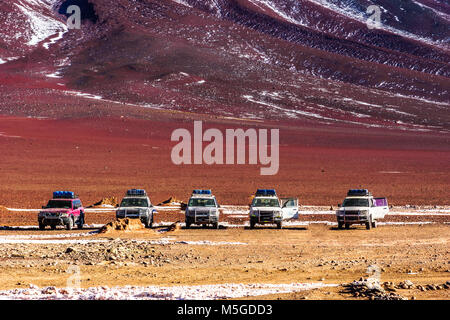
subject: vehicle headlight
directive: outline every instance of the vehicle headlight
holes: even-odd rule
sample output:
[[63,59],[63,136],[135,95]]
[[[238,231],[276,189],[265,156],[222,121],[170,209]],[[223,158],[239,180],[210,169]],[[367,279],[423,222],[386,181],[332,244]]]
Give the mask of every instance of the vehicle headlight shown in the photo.
[[62,217],[67,217],[68,215],[68,213],[66,212],[63,212],[59,213],[59,216]]
[[120,217],[124,217],[125,215],[125,210],[117,210],[116,212],[116,216]]
[[370,212],[367,210],[362,210],[358,213],[361,215],[366,215]]
[[250,211],[250,215],[254,217],[258,216],[259,212],[257,209],[251,209]]
[[39,212],[38,215],[38,217],[41,217],[45,216],[45,212]]
[[274,213],[275,217],[281,217],[282,211],[280,210],[275,210]]

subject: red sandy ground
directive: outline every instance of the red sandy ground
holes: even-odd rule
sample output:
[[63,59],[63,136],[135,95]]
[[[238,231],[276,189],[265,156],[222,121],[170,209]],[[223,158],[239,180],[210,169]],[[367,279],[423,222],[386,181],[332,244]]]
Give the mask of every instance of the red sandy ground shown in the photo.
[[0,116],[0,205],[22,208],[39,208],[48,200],[53,190],[72,190],[79,194],[85,205],[91,204],[107,196],[121,197],[127,188],[138,187],[146,188],[155,204],[172,196],[185,201],[193,188],[211,188],[221,204],[247,204],[250,195],[259,187],[274,187],[281,196],[298,195],[301,204],[318,205],[335,205],[341,202],[347,189],[355,187],[367,187],[377,196],[387,196],[391,204],[448,205],[449,194],[450,157],[448,135],[437,133],[421,133],[372,129],[353,129],[342,127],[311,127],[267,122],[261,123],[204,118],[204,127],[215,127],[220,129],[245,127],[280,128],[280,170],[276,176],[260,176],[259,166],[239,165],[202,165],[176,166],[171,162],[170,153],[175,143],[169,141],[172,131],[177,128],[193,129],[193,120],[186,116],[167,115],[162,112],[153,112],[146,120],[127,118],[113,117],[58,120]]

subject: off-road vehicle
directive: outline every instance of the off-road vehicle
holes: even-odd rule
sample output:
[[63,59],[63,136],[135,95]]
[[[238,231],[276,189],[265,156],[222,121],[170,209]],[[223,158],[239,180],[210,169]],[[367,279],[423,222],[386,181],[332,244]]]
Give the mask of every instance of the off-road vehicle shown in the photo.
[[210,225],[214,228],[219,229],[219,217],[220,213],[219,210],[220,206],[219,206],[215,197],[210,190],[203,190],[197,189],[193,191],[191,197],[188,202],[185,212],[185,220],[186,228],[190,228],[191,224],[200,225]]
[[140,219],[146,228],[151,228],[153,224],[154,220],[154,215],[157,211],[151,202],[145,190],[141,189],[129,189],[126,193],[119,206],[116,210],[116,218],[121,218]]
[[338,205],[339,209],[336,211],[336,215],[339,229],[345,228],[347,229],[353,224],[365,224],[366,229],[377,228],[377,221],[384,218],[389,211],[387,198],[374,198],[370,192],[366,189],[350,189],[343,203]]
[[283,220],[293,219],[298,218],[298,199],[294,198],[285,198],[279,199],[274,189],[258,189],[256,192],[254,197],[250,206],[249,219],[250,217],[250,228],[254,228],[256,224],[275,224],[279,230],[281,229]]
[[76,196],[74,192],[68,191],[55,191],[53,194],[53,199],[49,200],[46,206],[43,206],[38,215],[38,219],[39,229],[42,230],[48,225],[54,230],[57,225],[64,225],[67,230],[71,230],[76,224],[79,229],[83,228],[85,220],[85,210],[78,196]]

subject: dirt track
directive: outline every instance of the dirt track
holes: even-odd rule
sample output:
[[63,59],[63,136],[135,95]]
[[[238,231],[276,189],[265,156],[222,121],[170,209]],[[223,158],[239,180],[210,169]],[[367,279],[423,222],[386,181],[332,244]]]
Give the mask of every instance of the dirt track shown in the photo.
[[[296,227],[280,230],[265,228],[254,230],[243,228],[229,228],[218,230],[199,228],[166,232],[160,227],[129,232],[115,232],[107,234],[86,234],[94,230],[86,230],[82,236],[76,231],[0,231],[0,239],[4,242],[0,254],[0,289],[27,288],[32,284],[41,287],[65,287],[70,276],[66,271],[70,265],[78,265],[81,269],[81,287],[118,286],[132,285],[139,286],[168,286],[243,283],[269,283],[273,284],[312,283],[341,285],[367,276],[368,266],[376,266],[381,272],[381,282],[393,281],[395,285],[408,279],[416,285],[441,285],[442,289],[422,291],[416,287],[409,289],[392,289],[405,298],[430,299],[450,299],[450,291],[442,286],[450,277],[449,243],[450,226],[446,224],[402,226],[384,226],[368,231],[358,226],[349,230],[337,230],[333,227],[315,224],[306,228]],[[343,287],[337,286],[289,293],[264,295],[257,298],[308,299],[354,299],[351,294],[343,293]],[[78,239],[86,243],[63,243]],[[60,238],[69,234],[73,234],[71,238]]]

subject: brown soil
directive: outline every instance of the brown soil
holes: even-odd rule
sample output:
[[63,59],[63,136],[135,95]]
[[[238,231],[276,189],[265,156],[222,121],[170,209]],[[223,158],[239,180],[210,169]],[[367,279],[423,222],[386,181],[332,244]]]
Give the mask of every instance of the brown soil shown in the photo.
[[176,204],[181,204],[182,207],[187,205],[182,201],[174,197],[171,197],[166,200],[158,204],[158,206],[170,206]]
[[104,198],[101,200],[88,207],[101,207],[105,205],[115,206],[114,207],[118,204],[117,198],[113,196],[114,197],[108,197]]
[[112,232],[121,231],[127,231],[140,230],[144,229],[144,227],[140,220],[136,219],[130,219],[126,218],[124,219],[117,219],[104,225],[100,230],[100,233],[107,234]]
[[[323,225],[312,225],[308,229],[294,228],[279,230],[264,228],[252,230],[237,228],[218,230],[198,228],[178,231],[169,235],[173,243],[147,244],[135,240],[156,240],[166,237],[166,233],[147,229],[122,233],[99,234],[93,239],[108,239],[108,243],[69,244],[4,244],[0,256],[0,289],[9,289],[31,285],[64,287],[69,276],[65,271],[70,264],[80,265],[82,276],[82,286],[165,285],[187,285],[225,283],[273,283],[318,282],[334,284],[344,284],[368,276],[368,267],[374,265],[380,268],[382,282],[392,282],[396,285],[406,280],[412,281],[415,285],[441,285],[450,279],[449,242],[450,226],[441,224],[420,226],[386,226],[368,231],[360,228],[339,231]],[[290,294],[283,294],[260,297],[274,299],[363,299],[344,292],[344,287],[335,287]],[[410,289],[394,289],[396,293],[408,298],[427,299],[450,299],[450,289],[439,289],[422,291],[415,287]],[[193,245],[174,242],[203,240],[246,243],[246,245]],[[26,235],[31,231],[0,231],[0,235],[17,234]],[[61,233],[65,231],[32,231],[32,235]]]

